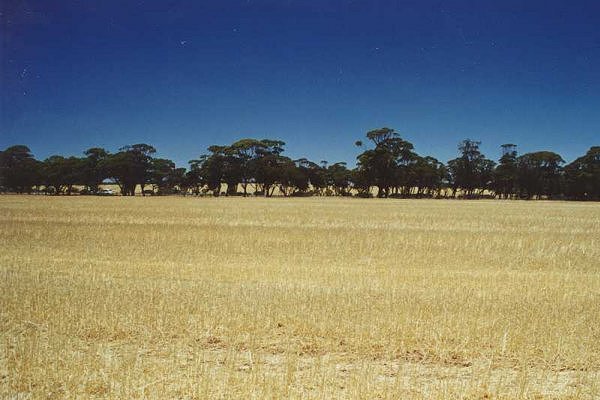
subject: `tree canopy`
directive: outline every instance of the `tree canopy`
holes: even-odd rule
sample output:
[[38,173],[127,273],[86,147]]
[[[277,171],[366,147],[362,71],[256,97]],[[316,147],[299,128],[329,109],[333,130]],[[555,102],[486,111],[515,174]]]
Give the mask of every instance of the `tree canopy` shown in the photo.
[[344,162],[312,161],[306,158],[293,159],[285,155],[285,142],[274,139],[243,138],[227,145],[213,145],[189,163],[188,168],[178,168],[172,160],[155,156],[157,151],[152,145],[141,143],[123,146],[113,153],[105,149],[96,147],[85,150],[82,157],[53,155],[42,161],[37,161],[26,145],[11,146],[0,152],[0,191],[20,193],[72,194],[78,192],[82,194],[99,193],[102,183],[113,183],[119,186],[121,196],[134,196],[137,188],[141,194],[175,194],[245,196],[256,195],[270,197],[276,194],[284,196],[316,196],[404,197],[451,197],[470,198],[493,197],[508,199],[555,199],[600,200],[600,146],[592,146],[585,154],[568,164],[556,152],[538,151],[519,155],[515,143],[502,144],[499,162],[488,159],[480,150],[481,142],[471,139],[462,140],[457,146],[458,156],[445,164],[434,157],[418,154],[413,144],[392,128],[385,127],[365,132],[366,140],[354,141],[361,151],[356,158],[356,167],[350,170]]

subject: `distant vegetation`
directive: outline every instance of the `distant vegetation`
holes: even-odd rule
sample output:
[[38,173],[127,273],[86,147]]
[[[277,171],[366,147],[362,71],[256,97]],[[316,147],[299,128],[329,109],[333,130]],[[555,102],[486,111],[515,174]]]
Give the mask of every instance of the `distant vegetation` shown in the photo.
[[445,164],[432,157],[417,154],[412,143],[405,140],[392,128],[380,128],[366,133],[367,142],[357,141],[356,145],[363,151],[357,156],[357,168],[349,169],[343,161],[331,164],[326,161],[314,162],[304,158],[294,160],[283,155],[285,143],[278,140],[242,139],[230,145],[210,145],[207,153],[189,162],[189,168],[177,168],[174,162],[168,159],[153,157],[157,150],[149,144],[126,145],[113,154],[102,148],[90,148],[84,152],[85,157],[64,157],[57,154],[42,161],[36,160],[28,147],[24,145],[11,146],[0,153],[0,192],[63,194],[96,194],[103,182],[109,181],[118,185],[122,195],[134,195],[139,184],[142,194],[166,194],[259,195],[269,197],[276,193],[286,196],[307,196],[314,195],[371,197],[373,192],[378,197],[450,197],[471,198],[492,197],[508,199],[553,199],[600,200],[600,146],[591,147],[587,153],[567,165],[559,154],[549,151],[542,151],[518,155],[516,144],[502,144],[502,157],[496,162],[486,158],[479,148],[480,142],[467,139],[458,144],[459,156]]

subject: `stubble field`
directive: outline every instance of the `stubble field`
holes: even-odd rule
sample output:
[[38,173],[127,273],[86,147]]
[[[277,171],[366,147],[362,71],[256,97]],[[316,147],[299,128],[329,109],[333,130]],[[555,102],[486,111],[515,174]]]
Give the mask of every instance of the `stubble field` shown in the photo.
[[550,398],[588,399],[600,397],[600,204],[555,202],[344,199],[163,198],[0,196],[0,398],[179,398],[183,399],[228,398],[367,398]]

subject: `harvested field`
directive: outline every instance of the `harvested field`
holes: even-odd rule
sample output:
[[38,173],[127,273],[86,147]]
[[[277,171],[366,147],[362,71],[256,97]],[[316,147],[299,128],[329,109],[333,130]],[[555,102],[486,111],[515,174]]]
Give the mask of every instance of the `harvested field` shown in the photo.
[[65,197],[0,195],[0,398],[196,398],[414,398],[591,399],[600,397],[600,203],[551,202],[351,199],[341,198],[285,198]]

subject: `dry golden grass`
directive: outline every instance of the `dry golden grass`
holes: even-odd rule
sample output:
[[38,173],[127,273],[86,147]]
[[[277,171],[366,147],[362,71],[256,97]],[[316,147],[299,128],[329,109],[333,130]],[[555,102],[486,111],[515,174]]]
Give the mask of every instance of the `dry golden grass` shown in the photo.
[[583,203],[312,198],[304,199],[121,198],[2,196],[0,206],[0,398],[322,398],[600,398],[600,205]]

